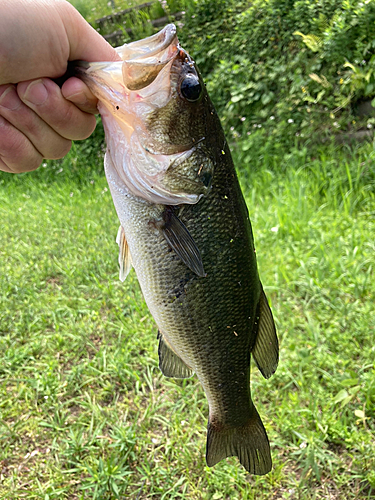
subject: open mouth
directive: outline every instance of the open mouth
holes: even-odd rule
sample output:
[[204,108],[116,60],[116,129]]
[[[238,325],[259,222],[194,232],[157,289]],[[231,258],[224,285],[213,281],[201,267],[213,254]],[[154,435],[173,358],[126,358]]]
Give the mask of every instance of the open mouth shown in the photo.
[[[141,40],[129,43],[115,49],[123,61],[136,62],[136,61],[141,62],[144,64],[154,64],[156,63],[170,60],[176,52],[178,43],[176,32],[176,28],[174,24],[169,24],[156,34]],[[172,56],[169,52],[173,52]]]
[[75,74],[85,81],[95,94],[104,94],[99,87],[107,87],[111,86],[114,91],[121,91],[123,92],[139,90],[143,89],[151,84],[166,65],[175,58],[180,49],[176,32],[176,28],[174,24],[169,24],[156,34],[144,39],[126,44],[116,48],[117,54],[121,57],[121,61],[92,62],[76,61],[73,64]]
[[152,83],[161,71],[178,53],[178,40],[176,34],[176,27],[171,23],[158,33],[145,39],[128,44],[118,48],[117,51],[123,61],[122,71],[123,81],[127,89],[132,91],[143,89]]
[[[106,128],[107,148],[107,167],[116,171],[121,180],[134,195],[153,203],[175,205],[183,203],[193,204],[198,202],[201,196],[196,181],[177,172],[180,166],[196,151],[199,141],[185,141],[179,144],[159,139],[158,134],[152,134],[147,125],[147,118],[158,109],[165,107],[171,99],[171,89],[172,79],[179,76],[180,64],[174,68],[176,60],[187,58],[185,51],[179,46],[175,26],[171,24],[153,36],[116,48],[122,61],[108,62],[77,63],[77,74],[89,87],[99,100],[99,110]],[[170,182],[165,184],[166,171],[170,171]]]
[[[169,24],[156,34],[144,39],[126,44],[115,49],[122,60],[118,61],[88,62],[74,62],[75,74],[83,80],[100,101],[102,116],[104,112],[103,105],[117,121],[129,140],[137,123],[139,138],[147,151],[161,154],[166,153],[153,146],[149,141],[148,132],[144,128],[142,122],[145,116],[153,110],[166,104],[170,97],[170,71],[166,67],[170,67],[180,51],[175,25]],[[177,152],[179,148],[172,148],[173,152]],[[156,85],[151,84],[157,79]]]

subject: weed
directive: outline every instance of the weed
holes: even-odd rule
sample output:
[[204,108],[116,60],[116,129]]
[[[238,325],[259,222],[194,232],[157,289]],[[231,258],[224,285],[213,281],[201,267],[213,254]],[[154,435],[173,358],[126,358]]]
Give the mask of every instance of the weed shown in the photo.
[[[109,499],[113,498],[218,500],[247,498],[356,499],[374,498],[375,413],[374,314],[374,150],[370,144],[355,149],[326,147],[320,151],[292,150],[287,155],[255,157],[252,164],[245,159],[249,153],[240,138],[233,148],[241,182],[252,219],[260,271],[275,316],[281,343],[281,363],[275,375],[266,382],[254,369],[252,375],[254,398],[270,435],[274,468],[265,478],[248,476],[233,457],[209,470],[204,460],[208,403],[196,378],[178,382],[162,377],[157,366],[156,328],[143,300],[133,271],[124,284],[118,280],[116,236],[118,222],[104,177],[97,175],[74,148],[65,160],[66,171],[56,174],[56,162],[38,172],[16,176],[0,175],[0,213],[2,224],[0,235],[0,392],[0,460],[1,468],[0,499]],[[69,173],[68,163],[76,163],[81,176]]]

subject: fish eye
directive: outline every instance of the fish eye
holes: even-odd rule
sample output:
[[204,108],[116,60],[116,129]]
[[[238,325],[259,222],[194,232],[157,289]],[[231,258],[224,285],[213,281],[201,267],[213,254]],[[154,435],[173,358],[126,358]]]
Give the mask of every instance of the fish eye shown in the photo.
[[202,87],[198,78],[192,74],[188,74],[182,81],[180,87],[180,91],[182,96],[187,100],[191,102],[197,101],[201,97]]

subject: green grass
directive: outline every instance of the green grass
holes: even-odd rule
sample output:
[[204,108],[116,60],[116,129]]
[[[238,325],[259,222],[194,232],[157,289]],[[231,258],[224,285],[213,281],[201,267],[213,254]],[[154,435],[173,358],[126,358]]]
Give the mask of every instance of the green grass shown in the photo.
[[157,331],[143,299],[133,270],[124,284],[118,281],[116,233],[118,222],[104,177],[93,174],[74,148],[68,157],[34,173],[14,177],[4,174],[0,178],[0,498],[5,500],[32,499],[192,499],[196,500],[245,499],[375,499],[375,349],[374,345],[375,182],[375,152],[370,144],[353,151],[327,149],[312,159],[305,150],[293,152],[282,161],[274,156],[256,160],[257,169],[241,166],[244,158],[240,142],[235,149],[241,181],[252,219],[261,276],[275,316],[281,344],[280,366],[274,376],[265,382],[254,367],[252,375],[253,397],[269,433],[274,463],[272,472],[263,478],[247,475],[234,457],[208,469],[204,460],[208,406],[197,380],[175,381],[163,378],[157,366]]

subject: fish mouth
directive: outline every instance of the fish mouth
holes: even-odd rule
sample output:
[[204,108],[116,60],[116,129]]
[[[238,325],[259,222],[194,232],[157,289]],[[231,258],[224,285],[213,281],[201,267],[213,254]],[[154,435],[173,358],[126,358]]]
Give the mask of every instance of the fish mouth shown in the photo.
[[92,92],[99,100],[98,109],[103,116],[104,106],[119,124],[128,140],[135,131],[145,151],[154,155],[170,155],[186,152],[196,145],[196,140],[178,144],[159,143],[151,139],[147,129],[146,118],[147,113],[151,114],[156,109],[165,106],[171,98],[171,85],[179,69],[171,71],[176,61],[191,60],[187,53],[179,45],[175,24],[169,24],[159,32],[142,40],[129,43],[115,49],[122,60],[111,62],[90,62],[78,61],[74,62],[74,73],[86,83]]
[[169,24],[159,32],[148,38],[130,43],[115,49],[122,60],[113,62],[100,62],[80,63],[76,64],[76,74],[84,81],[99,100],[98,108],[106,130],[107,155],[112,157],[111,165],[131,192],[137,196],[153,203],[166,204],[197,203],[202,195],[198,193],[194,182],[187,179],[185,184],[193,184],[186,190],[178,190],[164,185],[164,177],[167,171],[175,168],[190,157],[195,151],[199,141],[180,144],[161,143],[156,136],[151,137],[148,131],[147,119],[156,109],[165,107],[172,97],[171,85],[179,72],[180,62],[190,59],[186,52],[179,46],[175,25]]
[[115,49],[122,61],[138,61],[140,62],[154,64],[168,58],[166,51],[173,47],[178,47],[177,31],[174,24],[168,24],[159,32],[147,38],[126,44]]
[[[142,40],[129,43],[115,49],[121,60],[101,62],[74,61],[72,65],[73,73],[84,81],[97,98],[112,112],[114,107],[120,113],[114,113],[121,120],[121,109],[127,109],[126,115],[128,119],[132,105],[147,100],[162,89],[165,97],[169,97],[165,91],[170,85],[169,73],[167,66],[171,67],[176,57],[182,53],[186,54],[180,46],[178,41],[175,24],[169,24],[159,32]],[[158,78],[158,87],[151,85],[161,72],[165,78]],[[153,99],[156,108],[164,104],[159,99]],[[162,71],[166,67],[166,71]]]
[[175,24],[170,24],[158,33],[145,39],[128,44],[118,48],[117,51],[123,62],[122,72],[124,85],[131,91],[143,89],[152,83],[161,71],[171,60],[175,58],[179,50]]
[[104,94],[103,88],[111,86],[115,83],[122,84],[122,90],[126,93],[137,90],[143,89],[151,84],[166,65],[176,57],[180,50],[175,24],[169,24],[156,34],[141,40],[125,44],[115,49],[121,60],[113,62],[92,62],[78,61],[74,62],[75,69],[75,74],[78,76],[98,93]]

